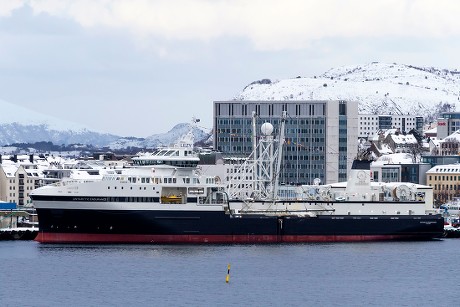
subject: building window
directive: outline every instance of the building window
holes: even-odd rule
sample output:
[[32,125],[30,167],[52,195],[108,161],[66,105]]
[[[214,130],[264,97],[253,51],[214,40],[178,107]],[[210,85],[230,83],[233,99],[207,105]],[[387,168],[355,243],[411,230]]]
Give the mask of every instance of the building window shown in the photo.
[[339,101],[339,115],[346,115],[346,105],[345,101]]

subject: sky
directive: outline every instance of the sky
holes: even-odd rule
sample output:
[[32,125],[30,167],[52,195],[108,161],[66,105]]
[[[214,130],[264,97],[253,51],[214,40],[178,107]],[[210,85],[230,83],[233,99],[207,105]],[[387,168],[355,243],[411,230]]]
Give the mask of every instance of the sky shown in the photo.
[[0,99],[39,112],[83,125],[92,130],[124,136],[146,137],[154,134],[167,132],[177,123],[191,122],[192,117],[199,118],[202,128],[212,129],[213,101],[230,100],[241,92],[246,85],[256,80],[267,78],[274,80],[319,75],[334,67],[364,64],[375,61],[452,69],[460,69],[460,1],[452,0],[172,0],[0,0]]

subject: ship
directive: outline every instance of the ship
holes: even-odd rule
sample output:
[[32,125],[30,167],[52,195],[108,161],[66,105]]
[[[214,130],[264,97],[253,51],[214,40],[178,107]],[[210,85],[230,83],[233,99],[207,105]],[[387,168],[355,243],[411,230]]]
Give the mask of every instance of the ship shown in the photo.
[[331,184],[321,184],[320,180],[316,180],[310,185],[287,186],[279,183],[278,176],[282,163],[282,150],[284,143],[284,123],[287,116],[283,113],[278,135],[274,135],[271,123],[264,123],[256,135],[255,114],[253,114],[253,152],[242,164],[236,167],[229,181],[201,172],[198,165],[200,158],[193,146],[193,136],[190,132],[177,143],[152,153],[142,153],[133,158],[130,166],[105,170],[102,177],[94,180],[69,178],[56,183],[38,188],[30,194],[39,219],[39,232],[35,240],[42,243],[98,243],[191,244],[231,244],[380,241],[399,240],[430,240],[443,236],[443,217],[433,209],[433,192],[430,186],[407,183],[387,183],[373,182],[369,170],[351,169],[348,181]]

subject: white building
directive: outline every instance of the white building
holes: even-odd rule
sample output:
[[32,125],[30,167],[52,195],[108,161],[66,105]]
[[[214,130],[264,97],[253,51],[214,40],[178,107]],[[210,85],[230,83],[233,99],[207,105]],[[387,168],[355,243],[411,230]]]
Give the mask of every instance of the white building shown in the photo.
[[61,180],[66,177],[85,176],[88,178],[100,178],[106,169],[118,167],[122,167],[125,161],[108,161],[96,160],[82,161],[57,157],[40,158],[33,155],[18,155],[4,156],[0,155],[0,201],[15,203],[19,206],[28,206],[33,205],[29,196],[31,191],[41,186],[53,183]]
[[425,174],[431,167],[429,163],[422,163],[414,162],[413,155],[406,153],[396,153],[394,154],[390,154],[379,157],[376,161],[372,162],[370,166],[372,180],[377,182],[408,182],[425,185],[426,183],[426,178]]
[[358,134],[360,138],[365,138],[367,139],[378,133],[380,131],[384,131],[390,129],[399,129],[402,133],[407,132],[414,129],[423,134],[423,117],[408,115],[380,115],[364,114],[360,114],[358,122]]
[[2,157],[0,163],[0,200],[8,202],[15,203],[19,206],[24,206],[31,205],[31,200],[29,196],[30,192],[41,185],[41,179],[43,178],[43,174],[39,167],[39,164],[34,162],[34,156],[19,156],[15,155],[5,160],[6,157]]
[[398,133],[392,133],[387,135],[386,142],[390,147],[394,153],[410,153],[415,152],[413,151],[419,147],[418,142],[416,138],[411,134],[406,134],[406,135]]

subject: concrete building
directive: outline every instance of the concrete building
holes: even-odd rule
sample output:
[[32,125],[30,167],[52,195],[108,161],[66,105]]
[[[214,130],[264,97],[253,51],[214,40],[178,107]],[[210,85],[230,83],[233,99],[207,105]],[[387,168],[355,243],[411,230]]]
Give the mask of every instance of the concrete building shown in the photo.
[[431,167],[433,167],[437,165],[442,165],[460,163],[460,155],[445,156],[433,155],[424,155],[421,157],[422,163],[427,163],[431,165]]
[[428,185],[433,187],[433,191],[435,203],[438,206],[451,200],[455,197],[460,197],[460,164],[448,164],[446,165],[438,165],[428,170],[426,174],[427,178],[427,185]]
[[416,151],[419,146],[417,139],[412,135],[410,134],[401,134],[397,128],[395,133],[388,134],[386,138],[386,142],[390,148],[391,148],[394,153],[411,153]]
[[398,153],[396,154],[391,154],[380,157],[370,165],[371,174],[371,178],[373,181],[384,182],[410,182],[410,183],[426,185],[426,173],[432,166],[427,163],[414,163],[412,154],[404,153]]
[[31,205],[32,203],[29,195],[32,190],[44,185],[51,184],[71,176],[75,178],[87,178],[93,180],[101,178],[104,172],[112,168],[122,167],[127,161],[119,160],[109,160],[105,159],[99,160],[77,160],[51,156],[41,158],[33,155],[20,155],[4,156],[0,155],[0,201],[15,203],[19,207]]
[[460,130],[460,112],[447,112],[441,114],[439,119],[437,121],[437,136],[439,139],[443,139],[455,132],[455,131]]
[[412,134],[402,133],[397,129],[388,129],[377,134],[373,136],[370,140],[371,143],[370,150],[378,157],[389,154],[400,153],[410,153],[415,155],[422,153],[424,149],[423,145],[418,143],[417,139]]
[[459,155],[460,153],[460,130],[456,130],[451,134],[443,139],[444,140],[439,140],[437,143],[436,150],[434,151],[434,155],[435,154],[443,156],[448,155]]
[[423,125],[424,121],[423,117],[418,116],[406,115],[382,115],[362,114],[359,115],[358,130],[358,137],[367,139],[381,131],[384,131],[390,129],[399,129],[402,133],[406,133],[413,129],[418,130],[422,135],[423,131]]
[[283,166],[280,176],[280,183],[311,184],[315,178],[319,178],[324,183],[330,183],[340,181],[346,181],[348,172],[357,153],[358,137],[358,103],[353,101],[333,100],[335,101],[214,101],[214,148],[227,156],[246,157],[253,151],[252,136],[252,112],[257,113],[257,134],[263,122],[269,122],[274,126],[276,135],[278,133],[282,112],[287,111],[288,117],[286,122]]
[[42,173],[38,166],[33,160],[33,156],[19,156],[15,155],[6,161],[3,157],[0,160],[0,200],[11,203],[15,203],[19,206],[24,206],[31,205],[31,201],[29,194],[33,189],[38,188],[41,184],[41,180],[43,177]]

